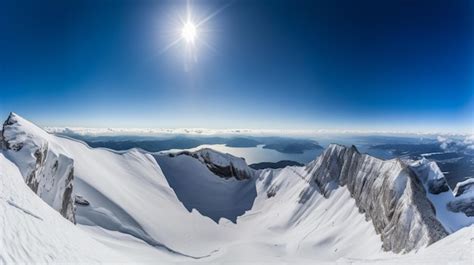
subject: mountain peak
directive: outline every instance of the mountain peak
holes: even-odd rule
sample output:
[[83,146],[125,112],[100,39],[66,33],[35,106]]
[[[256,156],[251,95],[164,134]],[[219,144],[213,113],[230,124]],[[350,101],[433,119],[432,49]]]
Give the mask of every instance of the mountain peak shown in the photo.
[[5,142],[8,146],[13,144],[22,145],[22,142],[28,138],[32,141],[36,142],[37,146],[42,144],[39,142],[44,142],[50,140],[50,134],[32,122],[28,120],[13,112],[11,112],[8,117],[3,124],[2,135]]
[[[332,143],[317,159],[308,165],[307,170],[314,182],[325,197],[330,197],[332,192],[340,187],[347,188],[355,200],[360,211],[365,213],[367,218],[372,220],[375,230],[381,234],[384,249],[396,252],[407,252],[432,243],[444,237],[448,234],[436,217],[434,208],[426,196],[425,188],[419,182],[417,177],[405,163],[399,159],[394,159],[385,161],[371,156],[359,153],[355,146],[347,147]],[[413,238],[420,234],[424,235],[422,240]]]
[[60,144],[56,143],[51,135],[36,125],[13,112],[11,112],[6,120],[3,124],[1,142],[0,146],[5,150],[5,155],[18,166],[26,184],[41,198],[68,219],[74,222],[75,220],[74,211],[73,176],[73,159],[62,153]]

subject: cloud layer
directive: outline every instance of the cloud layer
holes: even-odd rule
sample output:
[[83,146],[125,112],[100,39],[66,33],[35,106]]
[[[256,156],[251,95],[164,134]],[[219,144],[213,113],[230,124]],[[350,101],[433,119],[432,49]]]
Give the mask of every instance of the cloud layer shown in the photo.
[[442,136],[438,136],[437,139],[440,144],[440,146],[443,150],[448,151],[452,151],[470,153],[474,153],[474,135],[468,135],[468,136],[457,138],[448,137]]

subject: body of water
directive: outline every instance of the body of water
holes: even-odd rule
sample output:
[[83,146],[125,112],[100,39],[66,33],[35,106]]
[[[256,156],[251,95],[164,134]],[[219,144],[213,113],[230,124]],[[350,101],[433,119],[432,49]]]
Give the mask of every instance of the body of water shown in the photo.
[[294,154],[282,153],[275,150],[269,149],[264,149],[262,144],[255,147],[229,147],[223,144],[212,144],[210,145],[201,145],[197,147],[189,149],[173,149],[161,152],[161,153],[174,152],[185,151],[183,150],[192,151],[196,151],[203,148],[209,148],[213,149],[217,151],[231,154],[235,156],[244,158],[248,164],[258,163],[263,162],[277,162],[283,160],[290,160],[305,164],[317,158],[323,151],[323,149],[308,150],[300,154]]

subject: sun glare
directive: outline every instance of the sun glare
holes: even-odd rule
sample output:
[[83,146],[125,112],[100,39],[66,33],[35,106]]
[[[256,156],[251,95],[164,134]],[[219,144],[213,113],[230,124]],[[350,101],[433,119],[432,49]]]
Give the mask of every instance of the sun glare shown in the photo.
[[181,35],[184,40],[188,43],[194,43],[197,33],[196,27],[193,23],[189,22],[188,21],[185,25],[184,23],[182,30]]
[[191,0],[186,0],[186,9],[178,13],[175,20],[175,24],[171,25],[171,36],[170,41],[159,53],[163,53],[173,47],[178,46],[184,48],[183,53],[185,61],[185,70],[188,71],[192,65],[192,64],[197,62],[197,53],[200,48],[204,46],[214,51],[216,50],[206,39],[211,31],[212,31],[207,23],[216,16],[224,9],[229,6],[232,2],[230,2],[211,13],[205,16],[202,14],[198,14],[197,10],[194,10],[191,5]]

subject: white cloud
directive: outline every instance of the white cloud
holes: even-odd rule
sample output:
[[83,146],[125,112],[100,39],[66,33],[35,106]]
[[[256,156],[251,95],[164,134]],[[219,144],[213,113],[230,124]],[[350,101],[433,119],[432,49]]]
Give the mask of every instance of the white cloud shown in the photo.
[[451,137],[438,136],[437,139],[440,144],[440,148],[446,151],[452,151],[467,152],[471,153],[474,149],[474,135],[467,135],[463,137],[449,138]]
[[449,147],[452,142],[451,138],[462,138],[474,148],[474,135],[443,133],[421,132],[395,131],[356,130],[316,129],[318,130],[290,130],[268,129],[220,129],[198,128],[98,128],[76,127],[45,127],[44,129],[51,133],[71,135],[75,134],[83,136],[160,136],[183,135],[201,135],[205,136],[212,135],[218,135],[267,136],[304,136],[333,135],[373,135],[394,136],[421,137],[436,138],[438,135],[438,140],[442,145],[443,150]]
[[467,136],[464,140],[464,143],[468,149],[473,150],[474,150],[474,135],[469,135],[471,136]]

